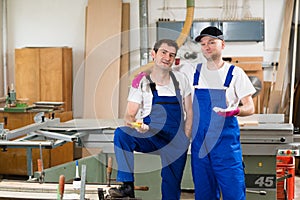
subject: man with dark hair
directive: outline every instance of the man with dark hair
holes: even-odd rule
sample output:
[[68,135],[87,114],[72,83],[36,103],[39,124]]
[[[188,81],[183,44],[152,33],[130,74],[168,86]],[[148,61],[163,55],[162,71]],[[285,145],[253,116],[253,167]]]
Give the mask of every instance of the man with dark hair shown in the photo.
[[120,188],[113,188],[109,190],[111,197],[134,197],[134,151],[159,155],[161,159],[162,169],[161,173],[162,179],[162,199],[179,200],[181,192],[181,182],[186,161],[188,148],[192,125],[192,110],[191,89],[188,80],[184,74],[177,72],[172,72],[171,68],[177,53],[178,47],[175,41],[166,39],[157,41],[151,53],[154,63],[152,68],[150,74],[142,73],[134,80],[129,92],[127,108],[125,116],[125,126],[116,129],[114,137],[114,149],[118,166],[117,181],[124,183]]

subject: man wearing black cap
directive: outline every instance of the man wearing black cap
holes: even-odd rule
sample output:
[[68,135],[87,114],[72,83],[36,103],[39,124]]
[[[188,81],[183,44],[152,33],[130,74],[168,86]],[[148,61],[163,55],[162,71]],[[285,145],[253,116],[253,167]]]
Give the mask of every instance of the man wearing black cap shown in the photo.
[[193,116],[192,146],[191,150],[192,156],[192,171],[195,188],[195,200],[211,200],[220,199],[221,193],[224,200],[238,200],[245,199],[245,192],[244,169],[242,159],[242,152],[240,144],[240,132],[236,116],[246,116],[254,113],[254,107],[252,95],[256,92],[248,77],[241,68],[232,65],[222,60],[222,51],[225,47],[224,37],[222,31],[215,27],[210,26],[202,30],[199,36],[195,37],[195,41],[200,43],[202,52],[207,62],[198,64],[194,72],[193,81],[194,93],[193,104],[194,118]]

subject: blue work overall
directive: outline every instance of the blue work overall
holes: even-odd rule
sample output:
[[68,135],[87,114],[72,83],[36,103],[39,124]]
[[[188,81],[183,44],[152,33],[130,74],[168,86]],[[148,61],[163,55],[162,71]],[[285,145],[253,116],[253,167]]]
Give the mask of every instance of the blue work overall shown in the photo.
[[144,123],[149,125],[150,129],[147,133],[140,133],[129,127],[120,127],[116,129],[114,139],[114,146],[118,166],[117,181],[124,182],[130,182],[134,181],[134,156],[133,151],[160,155],[162,167],[161,173],[162,181],[161,188],[163,200],[179,200],[181,191],[181,181],[186,161],[189,141],[184,132],[184,126],[182,104],[182,100],[178,83],[173,73],[169,72],[176,90],[176,96],[159,96],[156,89],[155,84],[148,75],[147,78],[150,82],[150,86],[153,96],[151,113],[143,120]]
[[[245,200],[245,192],[244,169],[242,159],[242,152],[240,142],[240,131],[236,117],[226,117],[220,116],[212,110],[215,106],[223,108],[226,108],[226,89],[199,89],[195,88],[193,103],[194,118],[193,119],[192,144],[191,148],[192,158],[192,171],[195,188],[195,200],[215,200],[220,199],[220,191],[222,194],[222,200]],[[233,76],[232,73],[234,66],[232,65],[228,71],[223,88],[228,88]],[[202,65],[198,63],[197,69],[194,75],[194,86],[198,84]]]

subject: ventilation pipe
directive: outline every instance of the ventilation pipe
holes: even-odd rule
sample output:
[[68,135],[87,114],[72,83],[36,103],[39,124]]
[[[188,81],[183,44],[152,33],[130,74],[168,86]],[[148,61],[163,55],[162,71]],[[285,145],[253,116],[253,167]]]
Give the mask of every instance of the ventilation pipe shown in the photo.
[[147,64],[149,60],[148,43],[148,0],[141,0],[139,1],[139,5],[140,27],[140,53],[141,63],[140,61],[141,66]]
[[[179,36],[176,41],[176,42],[180,48],[182,45],[186,40],[186,39],[189,35],[190,30],[192,26],[193,21],[195,4],[195,0],[187,0],[186,3],[187,10],[186,15],[185,22],[182,30]],[[130,83],[132,80],[139,72],[144,71],[149,71],[153,65],[153,61],[152,61],[148,63],[140,67],[140,68],[133,72],[130,78]],[[148,41],[148,37],[143,40]],[[145,0],[146,1],[148,0]],[[147,14],[146,15],[147,17]]]
[[7,90],[7,0],[2,0],[2,35],[2,41],[3,47],[2,45],[3,53],[3,73],[3,87],[4,95],[5,97],[8,91]]
[[187,8],[186,16],[184,25],[182,30],[179,36],[176,41],[179,47],[181,47],[186,40],[187,36],[188,37],[190,30],[192,26],[194,16],[195,0],[187,0],[186,6]]

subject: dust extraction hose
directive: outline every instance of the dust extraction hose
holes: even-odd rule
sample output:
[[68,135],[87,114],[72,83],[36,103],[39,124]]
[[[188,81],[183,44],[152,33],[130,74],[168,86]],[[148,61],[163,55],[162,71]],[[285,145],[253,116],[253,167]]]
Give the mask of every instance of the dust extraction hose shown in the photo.
[[[179,36],[176,40],[176,42],[180,48],[182,46],[188,36],[193,22],[195,5],[195,0],[187,0],[186,3],[187,1],[186,5],[187,9],[185,21],[183,28]],[[130,77],[130,82],[132,81],[135,76],[139,73],[143,71],[150,71],[152,66],[153,66],[153,60],[145,65],[142,66],[138,69],[133,72]]]

